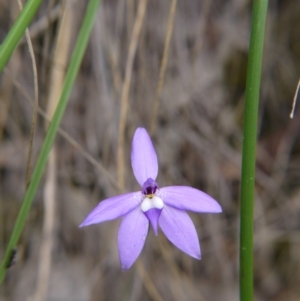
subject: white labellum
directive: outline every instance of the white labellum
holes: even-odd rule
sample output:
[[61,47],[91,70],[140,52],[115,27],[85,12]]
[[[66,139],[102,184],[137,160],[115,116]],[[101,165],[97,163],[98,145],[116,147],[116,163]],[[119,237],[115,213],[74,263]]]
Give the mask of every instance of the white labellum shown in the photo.
[[160,209],[162,209],[164,206],[163,200],[160,198],[156,196],[154,196],[150,198],[149,197],[145,197],[141,204],[141,209],[144,213],[145,212],[153,208]]

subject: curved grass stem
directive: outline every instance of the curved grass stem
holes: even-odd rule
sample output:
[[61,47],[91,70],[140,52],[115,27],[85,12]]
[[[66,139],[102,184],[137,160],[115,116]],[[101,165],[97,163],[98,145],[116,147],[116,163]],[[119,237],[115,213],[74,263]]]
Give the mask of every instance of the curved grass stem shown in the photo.
[[23,35],[26,29],[32,20],[43,0],[29,0],[24,7],[18,18],[11,29],[3,42],[0,47],[0,72],[3,70],[16,47]]
[[45,168],[47,160],[55,138],[70,95],[84,54],[90,35],[93,26],[100,0],[90,0],[87,8],[74,50],[72,55],[60,98],[41,150],[27,190],[19,213],[2,262],[0,268],[0,284],[3,282],[11,255],[20,237],[33,200]]

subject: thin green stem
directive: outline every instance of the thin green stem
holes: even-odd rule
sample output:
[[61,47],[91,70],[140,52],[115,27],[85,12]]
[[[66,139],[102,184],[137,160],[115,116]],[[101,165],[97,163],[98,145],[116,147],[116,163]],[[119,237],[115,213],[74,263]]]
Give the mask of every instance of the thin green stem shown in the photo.
[[265,25],[267,10],[268,0],[254,0],[253,7],[252,23],[249,54],[246,89],[246,98],[244,118],[244,138],[243,143],[242,166],[241,195],[240,222],[240,301],[253,301],[253,217],[254,199],[255,177],[256,145],[259,96],[264,38]]
[[65,80],[61,96],[56,110],[50,125],[45,139],[35,168],[33,172],[30,184],[26,193],[9,242],[2,262],[0,268],[0,284],[3,282],[11,255],[20,237],[34,197],[45,167],[51,149],[58,130],[59,125],[65,110],[76,77],[80,66],[95,19],[100,0],[90,0],[84,18],[68,69]]
[[24,33],[26,29],[29,25],[36,13],[39,7],[43,0],[29,0],[24,7],[18,18],[9,32],[5,39],[1,45],[0,50],[0,73],[6,65],[13,52]]

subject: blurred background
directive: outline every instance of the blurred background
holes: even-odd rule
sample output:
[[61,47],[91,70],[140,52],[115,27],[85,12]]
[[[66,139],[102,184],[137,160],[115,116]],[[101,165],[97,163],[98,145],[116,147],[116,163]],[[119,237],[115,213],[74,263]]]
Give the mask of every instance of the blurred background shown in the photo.
[[[86,53],[61,125],[50,160],[31,209],[11,267],[0,290],[0,300],[61,301],[127,300],[131,301],[238,300],[239,193],[244,99],[252,1],[244,0],[167,0],[102,0]],[[261,90],[257,158],[255,214],[255,300],[300,300],[300,187],[300,107],[296,107],[294,119],[289,118],[293,99],[300,75],[300,1],[274,0],[269,2]],[[0,258],[2,258],[24,196],[29,165],[34,166],[46,133],[47,123],[46,115],[51,116],[60,93],[65,71],[81,24],[87,1],[44,0],[29,29],[36,63],[37,77],[33,73],[32,58],[24,36],[0,78]],[[120,220],[79,229],[78,226],[99,201],[124,191],[140,190],[131,170],[130,153],[132,136],[138,125],[150,130],[159,160],[158,185],[190,185],[208,193],[221,203],[223,214],[191,214],[199,236],[202,253],[202,261],[190,258],[168,242],[161,231],[157,237],[150,231],[140,258],[128,272],[121,272],[117,248],[117,233]],[[4,38],[20,12],[17,1],[0,0],[0,41]],[[35,98],[35,77],[39,88],[39,108],[30,165],[28,159]],[[119,170],[118,150],[124,158],[124,175]],[[124,118],[120,118],[121,108],[129,106]],[[132,38],[132,31],[139,26],[140,34]],[[136,13],[145,5],[145,15]],[[125,129],[120,138],[120,121]],[[121,149],[118,141],[123,138],[125,145]]]

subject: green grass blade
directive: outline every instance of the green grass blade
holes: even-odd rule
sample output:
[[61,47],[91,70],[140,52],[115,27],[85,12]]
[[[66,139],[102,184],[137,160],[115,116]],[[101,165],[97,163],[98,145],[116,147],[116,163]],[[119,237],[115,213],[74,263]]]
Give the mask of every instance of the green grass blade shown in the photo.
[[267,11],[268,0],[254,0],[253,7],[252,23],[248,64],[246,90],[246,98],[244,118],[244,138],[243,143],[242,166],[241,195],[240,220],[240,301],[253,301],[253,217],[254,199],[255,177],[256,145],[259,95],[261,74],[265,24]]
[[36,13],[39,7],[43,0],[29,0],[24,7],[18,18],[9,32],[5,39],[1,45],[0,50],[0,72],[3,70],[16,47],[23,35],[26,29],[29,25]]
[[26,193],[9,242],[2,262],[0,268],[0,285],[3,281],[6,273],[7,267],[12,251],[15,247],[20,237],[34,197],[47,162],[48,156],[53,144],[58,128],[66,107],[76,77],[80,66],[95,19],[100,0],[90,0],[84,18],[74,50],[66,76],[61,96],[56,110],[46,136],[35,168],[33,172],[30,184]]

